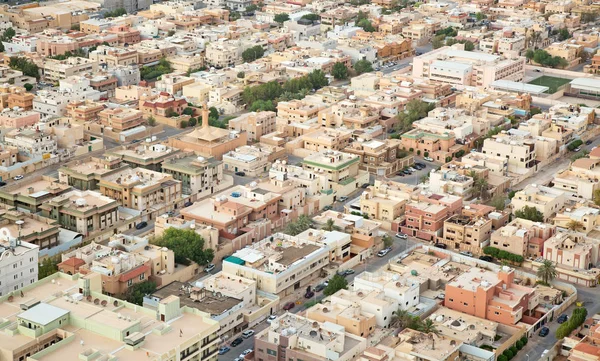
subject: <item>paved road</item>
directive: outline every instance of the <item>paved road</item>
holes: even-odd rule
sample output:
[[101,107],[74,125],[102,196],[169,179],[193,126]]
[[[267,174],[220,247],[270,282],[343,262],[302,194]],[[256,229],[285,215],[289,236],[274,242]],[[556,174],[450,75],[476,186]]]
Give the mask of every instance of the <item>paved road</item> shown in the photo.
[[[544,351],[551,348],[557,341],[555,334],[556,330],[559,325],[555,320],[545,325],[550,329],[549,335],[545,337],[540,337],[537,332],[530,339],[528,343],[517,355],[512,361],[546,361],[540,357]],[[576,287],[578,294],[578,301],[583,301],[588,311],[588,317],[600,312],[600,302],[597,302],[599,292],[597,288]],[[573,303],[564,313],[571,316],[572,312],[577,306]],[[559,316],[560,315],[555,315],[555,319]]]

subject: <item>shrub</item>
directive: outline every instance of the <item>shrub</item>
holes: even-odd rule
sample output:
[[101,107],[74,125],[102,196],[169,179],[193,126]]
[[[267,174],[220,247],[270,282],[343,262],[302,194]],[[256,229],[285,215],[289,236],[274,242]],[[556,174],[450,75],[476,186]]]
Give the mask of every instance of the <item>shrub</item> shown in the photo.
[[429,152],[424,152],[423,156],[424,154],[424,157],[428,157],[429,156]]
[[508,360],[511,360],[514,356],[514,355],[510,349],[508,349],[504,351],[503,354]]
[[417,150],[417,155],[420,155],[421,153],[421,151],[419,150]]
[[513,346],[509,348],[510,350],[513,354],[514,355],[516,355],[518,351],[516,347],[514,346]]
[[497,359],[499,361],[508,361],[508,359],[505,355],[501,354],[503,355],[499,355]]
[[518,340],[515,345],[517,349],[517,350],[521,350],[524,346],[523,342],[520,340]]
[[522,341],[523,345],[526,345],[528,343],[528,339],[527,336],[524,336],[519,340]]

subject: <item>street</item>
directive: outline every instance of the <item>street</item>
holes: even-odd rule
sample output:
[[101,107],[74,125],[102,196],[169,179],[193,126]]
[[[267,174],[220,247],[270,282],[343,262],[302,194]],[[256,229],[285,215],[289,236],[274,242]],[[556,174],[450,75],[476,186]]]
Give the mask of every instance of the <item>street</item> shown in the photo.
[[[402,240],[396,237],[391,232],[387,232],[392,236],[394,243],[392,247],[392,251],[383,257],[374,256],[363,263],[353,268],[355,273],[347,276],[348,285],[348,289],[352,289],[352,285],[354,280],[357,275],[364,271],[373,272],[379,269],[396,257],[409,247],[420,242],[415,238],[411,238],[407,240]],[[230,342],[241,335],[236,335],[225,342],[221,345],[228,345],[232,349],[224,355],[219,355],[218,361],[232,361],[239,357],[240,353],[246,349],[252,349],[254,346],[254,337],[244,339],[242,343],[234,348],[230,346]],[[305,311],[307,303],[314,300],[320,301],[325,297],[321,291],[316,293],[315,297],[308,300],[302,298],[298,299],[302,304],[293,308],[290,312],[297,313]],[[251,329],[258,333],[268,327],[268,323],[264,320]],[[313,288],[318,284],[323,282],[325,279],[320,279],[312,284]],[[286,311],[281,310],[274,314],[279,315],[283,315]],[[281,301],[282,305],[290,300]],[[217,272],[216,268],[213,273]]]

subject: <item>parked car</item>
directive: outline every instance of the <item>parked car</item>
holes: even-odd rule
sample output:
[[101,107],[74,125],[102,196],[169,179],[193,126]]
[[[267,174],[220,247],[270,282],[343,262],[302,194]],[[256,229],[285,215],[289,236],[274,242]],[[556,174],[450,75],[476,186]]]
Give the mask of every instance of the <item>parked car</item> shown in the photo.
[[471,252],[467,251],[460,251],[462,252],[458,252],[462,255],[464,255],[469,257],[473,257],[473,254]]
[[140,230],[148,226],[148,223],[144,221],[141,222],[135,225],[135,228],[138,230]]
[[407,239],[408,237],[408,235],[403,233],[398,233],[394,236],[401,239]]
[[133,144],[138,143],[142,141],[139,139],[135,139],[130,142]]
[[245,172],[239,171],[240,172],[235,172],[235,175],[238,176],[244,176],[246,175]]
[[572,151],[577,152],[578,152],[582,149],[579,147],[576,148]]
[[349,199],[348,198],[347,196],[342,196],[337,199],[341,202],[344,202]]
[[309,299],[313,297],[314,297],[315,293],[314,291],[309,291],[305,293],[304,298]]
[[560,315],[557,319],[557,321],[560,325],[561,324],[567,321],[568,320],[568,316],[565,314]]
[[415,162],[415,165],[417,165],[423,168],[426,168],[426,164],[421,162]]
[[389,252],[391,250],[385,249],[382,250],[377,253],[377,256],[382,257],[386,256]]
[[406,175],[402,172],[398,172],[397,175],[403,177]]
[[347,269],[344,271],[345,275],[350,275],[355,273],[355,270],[353,269]]
[[370,184],[369,183],[365,183],[361,185],[361,188],[366,189],[368,187],[369,187]]
[[416,168],[412,167],[411,168],[410,166],[409,171],[414,172],[418,171],[417,170]]
[[215,269],[215,265],[214,264],[210,264],[206,266],[204,270],[204,271],[208,273],[209,272],[210,272]]
[[424,167],[420,165],[415,163],[413,166],[414,168],[418,170],[422,170]]
[[534,69],[535,72],[541,72],[541,70],[539,69]]
[[547,327],[542,327],[539,333],[540,336],[542,337],[546,337],[549,333],[549,328]]
[[331,210],[333,207],[330,205],[328,205],[323,208],[324,211]]
[[192,205],[194,203],[190,201],[186,201],[188,202],[184,203],[184,207],[188,207]]
[[588,140],[584,143],[587,145],[591,145],[593,143],[592,140]]
[[25,177],[22,175],[18,175],[12,178],[16,181],[23,179]]
[[245,350],[244,350],[240,356],[245,356],[251,353],[252,352],[254,351],[251,349],[247,349]]
[[447,245],[442,243],[437,243],[433,245],[438,248],[445,249],[447,248]]
[[482,260],[486,261],[487,262],[493,262],[493,257],[485,255],[484,256],[480,256],[479,259]]
[[327,279],[324,283],[323,281],[323,285],[326,287],[327,287],[329,283]]
[[0,187],[4,186],[8,183],[2,181],[0,181]]
[[229,350],[230,352],[230,347],[226,346],[221,346],[223,347],[219,348],[218,354],[221,355],[222,355],[228,352]]
[[277,316],[275,315],[271,315],[267,318],[266,322],[270,324],[270,323],[276,319],[277,319]]
[[251,329],[249,330],[247,330],[242,333],[242,337],[247,339],[248,338],[254,335],[255,331]]
[[315,286],[314,290],[315,292],[319,292],[323,290],[324,288],[325,290],[326,285],[322,284],[317,284],[319,285]]
[[243,339],[240,337],[239,337],[235,339],[231,342],[231,346],[233,347],[236,347],[237,346],[243,342]]
[[403,170],[402,173],[406,175],[410,175],[411,173],[411,172],[407,170]]
[[283,308],[284,310],[288,311],[295,307],[295,303],[293,302],[289,302],[283,306]]
[[424,160],[429,162],[433,162],[434,160],[432,158],[428,157],[424,157]]
[[233,360],[235,361],[244,361],[244,358],[243,358],[238,357]]

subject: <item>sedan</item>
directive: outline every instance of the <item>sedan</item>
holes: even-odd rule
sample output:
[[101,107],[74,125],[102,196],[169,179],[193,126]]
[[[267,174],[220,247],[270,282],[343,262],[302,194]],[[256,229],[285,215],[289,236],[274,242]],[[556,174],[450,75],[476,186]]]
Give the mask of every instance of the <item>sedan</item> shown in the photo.
[[403,233],[398,233],[394,236],[401,239],[407,239],[408,237],[408,235]]
[[493,257],[489,256],[480,256],[479,259],[487,262],[493,262]]
[[589,140],[584,143],[587,145],[591,145],[592,144],[592,140]]
[[344,202],[349,199],[348,198],[347,196],[341,196],[340,198],[339,196],[339,200],[340,202]]
[[326,285],[322,284],[317,284],[319,285],[315,286],[314,291],[319,292],[326,288]]
[[465,251],[460,251],[462,252],[458,252],[462,255],[470,257],[473,257],[473,254],[471,252]]
[[215,265],[214,264],[210,264],[206,267],[205,267],[204,271],[208,273],[209,272],[210,272],[215,269]]
[[271,315],[267,318],[266,322],[270,324],[270,323],[276,319],[277,319],[277,316],[275,315]]
[[243,338],[248,338],[254,335],[255,331],[253,330],[247,330],[243,332],[242,335]]
[[134,226],[138,230],[140,230],[148,226],[148,223],[144,221],[141,222]]
[[240,172],[235,172],[235,175],[238,176],[242,176],[242,177],[246,175],[245,172],[239,171]]
[[284,310],[288,311],[295,307],[295,303],[293,302],[289,302],[283,306],[283,308]]
[[22,175],[18,175],[12,178],[16,181],[23,179],[25,177]]
[[368,187],[369,187],[370,184],[369,183],[365,183],[361,185],[361,188],[366,189]]
[[244,350],[240,356],[241,357],[243,357],[251,353],[252,352],[254,351],[251,349],[247,349],[245,350]]
[[243,339],[240,337],[239,337],[235,339],[231,342],[231,346],[234,347],[238,346],[239,345],[243,342]]
[[378,258],[379,257],[383,257],[386,256],[389,252],[389,250],[385,249],[382,250],[377,253]]
[[568,316],[565,314],[560,315],[557,319],[557,321],[560,325],[561,324],[567,321],[568,320]]
[[310,299],[310,298],[314,297],[315,293],[314,291],[309,291],[307,292],[306,292],[304,296],[306,299]]
[[540,336],[542,337],[546,337],[549,333],[549,328],[547,327],[542,327],[539,333]]
[[353,269],[348,269],[344,271],[345,275],[350,275],[355,273],[355,270]]
[[223,347],[219,348],[218,354],[221,355],[222,355],[228,352],[229,350],[230,352],[230,347],[226,346],[221,346]]
[[445,249],[447,248],[447,245],[442,243],[437,243],[433,245],[438,248]]
[[424,157],[424,160],[429,162],[433,162],[433,159],[429,157]]

